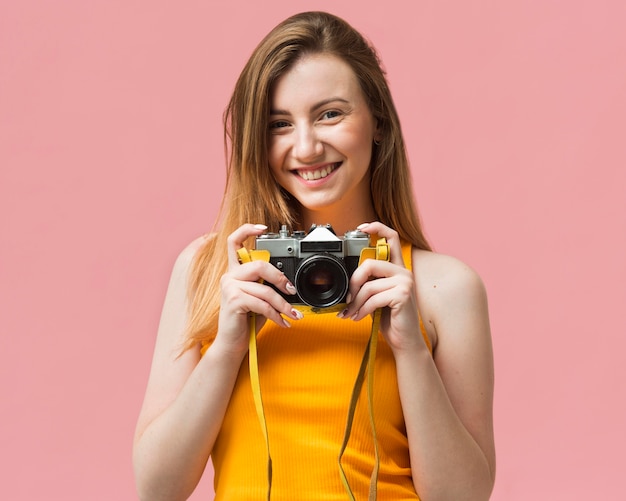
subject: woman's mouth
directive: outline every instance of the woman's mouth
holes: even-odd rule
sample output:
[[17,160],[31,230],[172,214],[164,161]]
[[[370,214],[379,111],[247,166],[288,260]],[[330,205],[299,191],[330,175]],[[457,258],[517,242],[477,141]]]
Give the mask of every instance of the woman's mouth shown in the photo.
[[341,162],[336,162],[338,163],[329,164],[323,167],[317,169],[311,170],[297,170],[296,173],[303,179],[309,181],[317,180],[323,178],[327,176],[337,168],[338,168]]

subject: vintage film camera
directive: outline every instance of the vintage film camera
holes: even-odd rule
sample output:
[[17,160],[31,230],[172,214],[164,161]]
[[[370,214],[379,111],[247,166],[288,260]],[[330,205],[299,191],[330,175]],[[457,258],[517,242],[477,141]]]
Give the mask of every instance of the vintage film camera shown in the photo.
[[269,262],[282,271],[295,286],[298,292],[294,297],[278,291],[291,304],[304,304],[314,308],[327,308],[345,302],[350,278],[358,266],[362,250],[369,248],[370,235],[357,230],[349,231],[341,238],[336,236],[330,225],[312,227],[308,233],[297,231],[290,234],[284,224],[278,234],[268,232],[256,238],[255,249],[269,251]]

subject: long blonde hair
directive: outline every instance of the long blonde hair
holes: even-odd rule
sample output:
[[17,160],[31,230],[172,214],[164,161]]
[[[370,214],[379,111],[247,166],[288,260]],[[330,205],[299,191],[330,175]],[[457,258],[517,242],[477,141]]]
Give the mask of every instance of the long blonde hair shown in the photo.
[[228,160],[226,185],[219,218],[213,235],[198,252],[191,270],[189,292],[188,347],[212,340],[216,334],[220,304],[219,280],[227,268],[226,237],[243,223],[263,223],[276,232],[282,223],[299,230],[299,203],[277,184],[268,166],[268,142],[269,98],[273,83],[303,56],[322,53],[337,56],[351,66],[377,123],[382,141],[374,146],[371,167],[371,194],[378,220],[396,230],[401,238],[421,249],[431,249],[422,231],[413,197],[408,159],[399,120],[380,61],[374,49],[361,34],[340,18],[324,12],[307,12],[292,16],[278,25],[258,45],[242,71],[224,115],[225,144]]

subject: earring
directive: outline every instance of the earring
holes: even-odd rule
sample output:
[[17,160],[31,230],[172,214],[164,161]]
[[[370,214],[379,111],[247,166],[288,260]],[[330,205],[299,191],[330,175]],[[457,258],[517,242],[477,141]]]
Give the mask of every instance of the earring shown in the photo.
[[378,139],[374,139],[374,141],[373,141],[376,146],[379,146],[381,144],[381,140],[380,139],[376,140]]

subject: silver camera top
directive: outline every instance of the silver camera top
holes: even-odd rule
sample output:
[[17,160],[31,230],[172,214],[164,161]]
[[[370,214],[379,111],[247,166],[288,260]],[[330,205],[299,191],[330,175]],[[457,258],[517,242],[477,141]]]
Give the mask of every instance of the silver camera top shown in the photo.
[[362,249],[369,245],[369,234],[356,230],[352,230],[345,233],[344,237],[336,237],[331,225],[313,225],[309,232],[297,231],[290,233],[284,224],[278,233],[266,233],[256,238],[256,249],[267,249],[273,257],[297,257],[302,258],[314,254],[325,253],[334,255],[338,257],[353,256],[359,256]]

